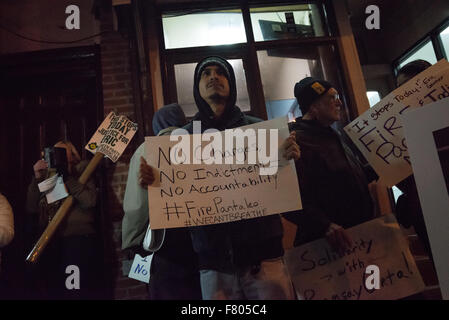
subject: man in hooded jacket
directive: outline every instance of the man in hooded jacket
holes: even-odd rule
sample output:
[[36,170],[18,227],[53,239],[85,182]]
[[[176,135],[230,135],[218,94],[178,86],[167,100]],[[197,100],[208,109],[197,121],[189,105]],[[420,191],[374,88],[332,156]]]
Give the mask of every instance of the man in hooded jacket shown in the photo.
[[[283,230],[279,214],[264,217],[228,223],[195,227],[190,229],[194,249],[198,255],[203,299],[290,299],[294,298],[291,282],[282,259],[284,252],[282,242]],[[244,114],[236,105],[236,83],[233,68],[225,59],[217,56],[211,56],[200,61],[196,67],[194,75],[194,98],[199,110],[191,122],[184,127],[189,133],[193,133],[193,121],[201,121],[201,132],[211,128],[222,130],[234,128],[255,123],[262,120]],[[286,158],[299,159],[299,149],[293,133],[287,140]]]

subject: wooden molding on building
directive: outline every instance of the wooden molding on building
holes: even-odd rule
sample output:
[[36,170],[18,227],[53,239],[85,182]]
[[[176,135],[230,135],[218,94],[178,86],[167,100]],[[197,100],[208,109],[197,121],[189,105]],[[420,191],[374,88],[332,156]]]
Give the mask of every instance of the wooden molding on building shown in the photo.
[[[369,109],[369,102],[366,93],[366,86],[362,68],[360,62],[354,37],[348,15],[347,7],[342,3],[334,5],[334,10],[337,24],[339,31],[338,41],[337,39],[341,60],[342,68],[344,72],[344,78],[346,82],[347,92],[349,96],[351,116],[354,118],[362,114]],[[375,190],[375,197],[380,214],[391,213],[392,211],[391,203],[387,187],[377,184]]]
[[153,103],[154,112],[161,108],[165,104],[164,99],[161,70],[160,51],[159,31],[158,33],[159,24],[156,17],[155,10],[156,10],[154,6],[149,6],[145,11],[145,15],[147,20],[146,29],[146,40],[148,51],[148,61],[149,73],[151,80],[151,84]]

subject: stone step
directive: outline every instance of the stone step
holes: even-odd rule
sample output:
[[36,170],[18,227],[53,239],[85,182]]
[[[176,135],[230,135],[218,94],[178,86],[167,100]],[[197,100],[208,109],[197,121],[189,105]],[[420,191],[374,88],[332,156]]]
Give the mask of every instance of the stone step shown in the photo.
[[417,267],[419,270],[424,282],[427,286],[432,286],[437,285],[439,284],[435,269],[434,268],[432,261],[430,260],[428,256],[414,256]]
[[412,254],[413,255],[423,256],[428,254],[425,249],[424,246],[419,238],[416,234],[411,234],[407,236],[407,238],[409,242],[409,247]]
[[424,301],[425,300],[442,300],[441,290],[440,289],[438,285],[436,286],[426,287],[426,289],[422,292],[421,293]]

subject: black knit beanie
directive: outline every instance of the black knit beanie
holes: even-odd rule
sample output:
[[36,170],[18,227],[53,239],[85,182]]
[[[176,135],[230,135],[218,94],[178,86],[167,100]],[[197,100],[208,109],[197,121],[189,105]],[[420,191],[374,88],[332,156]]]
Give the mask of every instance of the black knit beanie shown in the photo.
[[229,70],[231,68],[232,68],[228,62],[224,59],[218,56],[210,56],[200,61],[196,67],[195,74],[195,80],[198,84],[199,83],[203,70],[208,66],[212,65],[216,65],[220,67],[225,73],[224,75],[225,75],[229,83],[231,76]]
[[333,87],[330,83],[324,80],[319,79],[311,77],[307,77],[295,84],[294,90],[294,94],[297,100],[303,115],[307,113],[311,104],[315,101],[321,96],[325,94],[329,89]]

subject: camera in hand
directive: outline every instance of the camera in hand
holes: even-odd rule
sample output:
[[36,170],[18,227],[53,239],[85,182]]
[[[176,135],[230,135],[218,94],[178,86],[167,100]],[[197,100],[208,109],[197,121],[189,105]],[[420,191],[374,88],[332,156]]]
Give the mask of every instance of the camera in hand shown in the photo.
[[47,163],[49,169],[55,169],[58,174],[63,174],[67,172],[68,167],[68,163],[67,158],[66,149],[62,148],[54,147],[46,147],[48,148],[44,148],[44,159]]

